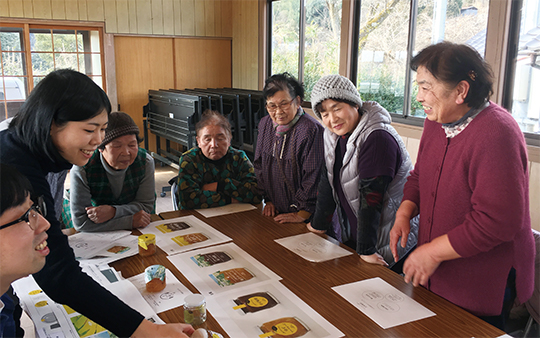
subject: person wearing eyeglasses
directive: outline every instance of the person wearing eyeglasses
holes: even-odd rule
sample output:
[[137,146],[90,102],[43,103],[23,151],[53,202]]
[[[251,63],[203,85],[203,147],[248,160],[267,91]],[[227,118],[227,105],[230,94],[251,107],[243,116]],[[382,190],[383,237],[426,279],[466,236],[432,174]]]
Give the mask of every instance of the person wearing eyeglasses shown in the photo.
[[196,125],[196,134],[197,146],[185,152],[179,160],[179,172],[176,191],[179,209],[200,209],[218,207],[233,203],[246,203],[257,204],[261,202],[254,171],[253,166],[244,151],[231,147],[232,132],[230,124],[226,117],[216,111],[206,110],[203,114],[201,119]]
[[103,140],[111,108],[110,102],[105,93],[94,81],[85,75],[73,70],[63,69],[51,72],[37,84],[12,121],[8,129],[0,132],[0,162],[14,166],[29,180],[36,195],[43,197],[47,210],[47,219],[51,225],[47,232],[50,252],[42,269],[33,275],[37,283],[48,296],[56,302],[67,305],[120,337],[186,337],[194,331],[190,325],[182,324],[159,325],[146,320],[144,316],[124,303],[88,276],[82,272],[66,237],[62,232],[47,179],[49,173],[69,169],[74,165],[82,166],[86,164]]
[[36,203],[32,202],[31,195],[32,188],[29,180],[13,167],[5,164],[0,164],[0,292],[0,333],[0,337],[16,337],[16,327],[14,315],[15,304],[8,291],[11,283],[18,279],[39,271],[45,265],[46,257],[50,251],[47,245],[47,235],[46,231],[50,226],[49,222],[44,218],[45,210],[43,199],[38,198]]
[[263,96],[266,102],[266,109],[269,115],[261,119],[258,128],[258,135],[254,161],[255,170],[260,190],[265,202],[263,215],[271,217],[276,221],[282,223],[307,222],[315,211],[317,188],[321,167],[324,155],[323,144],[323,127],[317,120],[304,112],[301,106],[304,96],[304,88],[294,77],[287,73],[273,75],[267,79],[263,91]]

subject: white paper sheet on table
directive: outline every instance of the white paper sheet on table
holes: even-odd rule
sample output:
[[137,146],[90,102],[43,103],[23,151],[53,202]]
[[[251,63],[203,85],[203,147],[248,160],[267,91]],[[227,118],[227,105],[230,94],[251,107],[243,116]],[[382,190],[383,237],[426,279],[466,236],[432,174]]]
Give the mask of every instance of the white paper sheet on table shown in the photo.
[[227,205],[219,207],[210,208],[202,209],[196,209],[197,212],[207,218],[235,213],[247,211],[252,210],[257,208],[251,204],[245,203],[232,203]]
[[[225,242],[232,240],[230,238],[194,216],[190,216],[180,217],[166,220],[158,221],[150,223],[147,227],[139,229],[143,234],[156,234],[156,244],[169,255],[173,255],[178,253]],[[190,237],[207,238],[202,241],[194,242],[190,244],[191,240],[186,240],[186,236]]]
[[[282,278],[270,270],[255,259],[246,252],[233,243],[229,243],[221,245],[200,249],[167,257],[189,281],[198,289],[200,293],[206,296],[212,296],[215,294],[241,288],[247,285],[251,285],[269,280],[279,280]],[[220,286],[216,280],[210,275],[236,268],[244,269],[250,272],[253,276],[252,278],[232,285]],[[223,252],[232,259],[227,261],[208,266],[201,266],[196,262],[200,255],[206,255]]]
[[353,253],[313,233],[306,233],[274,240],[279,244],[290,250],[305,259],[312,262],[321,262],[353,254]]
[[[343,333],[326,320],[288,289],[276,281],[269,281],[229,292],[223,293],[207,299],[208,310],[230,337],[245,338],[258,337],[264,334],[259,328],[264,323],[283,318],[291,317],[296,318],[309,330],[302,338],[343,337]],[[269,302],[264,305],[264,301],[259,303],[264,309],[260,310],[256,307],[242,309],[237,307],[238,303],[242,303],[238,298],[244,298],[260,297],[264,292],[277,302]],[[272,306],[269,304],[277,304]]]
[[128,257],[138,254],[138,236],[130,235],[118,239],[109,241],[110,242],[99,251],[95,252],[95,254],[92,258],[88,259],[78,259],[82,263],[101,265],[106,264]]
[[[68,307],[54,302],[44,293],[34,280],[32,276],[20,279],[12,284],[14,289],[21,302],[22,306],[34,323],[37,335],[41,338],[61,337],[70,338],[99,338],[110,337],[113,335],[109,331]],[[148,319],[157,323],[163,324],[164,323],[151,308],[146,302],[132,283],[127,280],[123,280],[115,283],[103,285],[109,290],[127,304],[142,314]]]
[[130,235],[132,231],[118,230],[119,231],[99,232],[83,232],[77,233],[68,237],[69,246],[74,250],[75,255],[77,258],[88,259],[93,257],[104,250],[108,249],[111,242]]
[[377,277],[361,281],[334,287],[332,289],[361,311],[372,320],[384,329],[385,329],[437,315],[418,303],[380,278]]
[[154,293],[146,292],[146,285],[144,275],[144,273],[128,278],[139,291],[142,296],[157,314],[183,305],[184,303],[184,298],[191,293],[174,275],[169,269],[166,269],[166,286],[164,290]]

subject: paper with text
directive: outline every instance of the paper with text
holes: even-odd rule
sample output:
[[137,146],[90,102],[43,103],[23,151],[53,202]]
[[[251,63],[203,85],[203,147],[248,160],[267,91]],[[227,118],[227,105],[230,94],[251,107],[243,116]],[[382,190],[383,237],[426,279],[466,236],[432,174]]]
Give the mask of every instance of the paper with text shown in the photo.
[[255,206],[247,203],[234,203],[223,206],[211,208],[201,209],[196,209],[197,212],[207,218],[225,215],[241,212],[252,210],[257,208]]
[[274,240],[279,244],[290,250],[305,259],[312,262],[321,262],[353,254],[353,253],[313,233],[307,233]]

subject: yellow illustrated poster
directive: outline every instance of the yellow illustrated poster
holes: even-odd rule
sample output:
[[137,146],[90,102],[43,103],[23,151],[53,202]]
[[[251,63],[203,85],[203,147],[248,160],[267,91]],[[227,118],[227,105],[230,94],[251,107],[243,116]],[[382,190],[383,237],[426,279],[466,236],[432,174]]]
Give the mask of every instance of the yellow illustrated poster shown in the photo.
[[74,316],[70,318],[80,338],[91,337],[107,338],[118,337],[108,331],[103,327],[90,320],[86,317],[82,315],[77,315],[79,316]]

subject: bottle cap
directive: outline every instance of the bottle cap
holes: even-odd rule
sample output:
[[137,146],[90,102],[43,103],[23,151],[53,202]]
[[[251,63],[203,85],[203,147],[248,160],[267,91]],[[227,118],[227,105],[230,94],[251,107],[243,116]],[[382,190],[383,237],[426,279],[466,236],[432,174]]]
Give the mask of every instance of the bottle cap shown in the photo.
[[197,307],[203,305],[205,301],[205,297],[203,295],[199,294],[193,294],[185,297],[185,302],[184,306],[191,307]]

